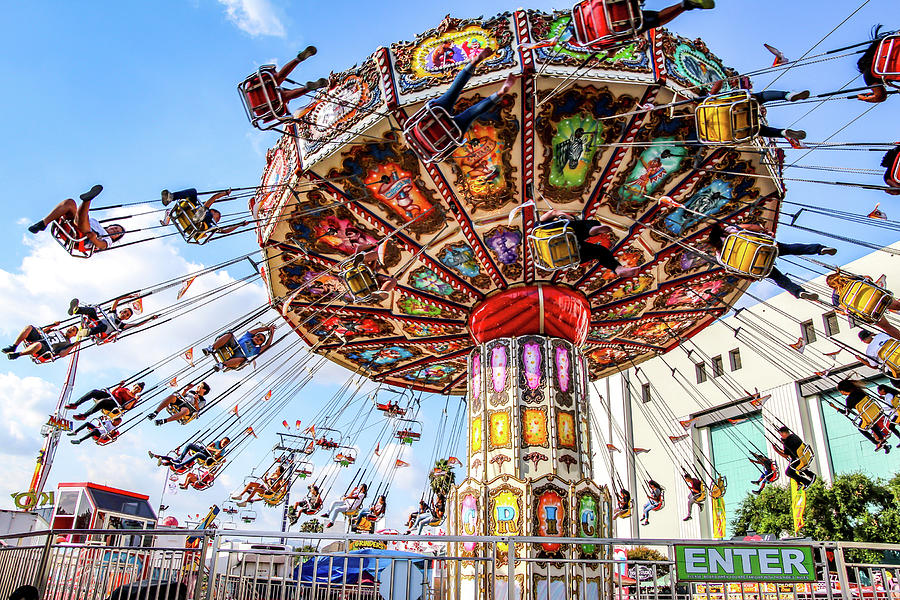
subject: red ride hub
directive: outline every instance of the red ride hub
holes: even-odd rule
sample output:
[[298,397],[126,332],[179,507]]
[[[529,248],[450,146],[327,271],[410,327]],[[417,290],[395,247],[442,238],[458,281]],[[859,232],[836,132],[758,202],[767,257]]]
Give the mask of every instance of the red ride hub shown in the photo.
[[491,295],[473,309],[468,320],[469,331],[474,339],[481,344],[498,338],[537,334],[565,339],[578,346],[583,345],[588,335],[590,322],[590,307],[585,295],[566,287],[536,284],[508,288]]

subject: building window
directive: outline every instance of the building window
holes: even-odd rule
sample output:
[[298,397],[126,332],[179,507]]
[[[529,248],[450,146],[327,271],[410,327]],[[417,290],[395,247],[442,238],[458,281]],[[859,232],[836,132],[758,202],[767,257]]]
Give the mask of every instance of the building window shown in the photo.
[[805,344],[810,344],[814,343],[817,339],[813,323],[811,320],[801,323],[801,336]]
[[707,381],[707,376],[705,367],[705,363],[695,363],[696,380],[698,384]]
[[650,383],[642,384],[641,393],[641,399],[644,404],[650,402],[651,398]]
[[724,365],[723,360],[721,354],[712,358],[711,360],[713,375],[714,378],[720,377],[724,372]]
[[824,328],[827,336],[831,337],[839,333],[839,326],[838,319],[836,313],[832,311],[823,315]]
[[736,371],[742,369],[742,364],[741,359],[740,350],[736,348],[728,352],[730,367],[731,371]]

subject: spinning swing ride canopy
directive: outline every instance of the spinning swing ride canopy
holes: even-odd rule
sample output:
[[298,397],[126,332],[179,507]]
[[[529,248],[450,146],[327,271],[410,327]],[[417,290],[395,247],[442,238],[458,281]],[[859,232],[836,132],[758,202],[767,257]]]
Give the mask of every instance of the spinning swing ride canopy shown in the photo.
[[[330,83],[295,118],[268,156],[261,189],[250,205],[259,219],[258,235],[266,260],[263,272],[271,298],[294,329],[313,349],[340,364],[391,385],[444,393],[465,393],[466,357],[476,343],[471,316],[489,297],[510,294],[499,323],[530,323],[504,335],[545,332],[543,320],[522,318],[514,288],[541,284],[548,295],[558,288],[578,306],[589,307],[589,325],[570,322],[576,315],[560,309],[542,316],[569,330],[571,340],[582,343],[593,379],[670,350],[711,323],[739,297],[750,281],[729,275],[703,257],[714,254],[705,242],[711,221],[694,213],[775,227],[784,189],[777,171],[778,153],[762,139],[739,146],[704,146],[696,140],[692,105],[649,111],[645,108],[701,96],[709,82],[736,76],[698,40],[692,41],[655,29],[609,53],[595,55],[571,42],[570,14],[519,10],[487,19],[460,20],[449,18],[413,40],[378,49],[359,66],[330,76]],[[480,65],[456,107],[457,112],[489,94],[511,73],[519,77],[510,94],[468,131],[465,142],[444,162],[426,165],[409,149],[400,133],[405,120],[446,89],[460,68],[485,45],[498,50]],[[621,264],[642,266],[638,276],[622,279],[595,263],[553,273],[537,269],[526,239],[535,224],[535,209],[526,205],[509,221],[510,212],[531,200],[543,211],[551,207],[601,221],[609,228],[594,240],[612,248]],[[399,280],[393,295],[355,302],[340,279],[340,265],[360,249],[386,238],[383,270]],[[525,44],[556,38],[563,31],[557,46],[529,49]],[[656,199],[665,194],[691,210],[659,204]]]

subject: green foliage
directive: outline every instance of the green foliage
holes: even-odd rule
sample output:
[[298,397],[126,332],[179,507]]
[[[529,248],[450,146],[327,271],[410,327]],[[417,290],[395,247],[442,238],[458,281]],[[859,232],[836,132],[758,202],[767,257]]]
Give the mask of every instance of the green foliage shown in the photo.
[[435,461],[433,470],[429,475],[429,482],[431,490],[434,494],[440,494],[447,498],[455,484],[455,473],[447,459],[439,459]]
[[[820,480],[807,490],[805,521],[801,534],[820,541],[850,541],[874,543],[900,543],[900,473],[887,481],[871,478],[861,472],[836,476],[830,486],[823,485]],[[789,488],[769,485],[759,496],[748,494],[738,507],[733,525],[735,535],[746,535],[751,531],[761,534],[780,534],[793,531]],[[880,562],[882,557],[880,552],[861,550],[848,553],[848,560]]]
[[302,522],[299,531],[303,533],[324,533],[324,526],[320,520],[313,519]]
[[[667,555],[646,546],[637,546],[628,549],[628,560],[651,561],[655,562],[660,561],[667,561]],[[661,565],[657,567],[657,576],[660,576],[668,574],[668,565]]]
[[735,535],[741,536],[746,535],[751,531],[760,534],[773,534],[778,535],[786,531],[792,531],[793,525],[791,508],[790,488],[768,485],[760,495],[749,493],[737,508],[735,518],[732,524]]

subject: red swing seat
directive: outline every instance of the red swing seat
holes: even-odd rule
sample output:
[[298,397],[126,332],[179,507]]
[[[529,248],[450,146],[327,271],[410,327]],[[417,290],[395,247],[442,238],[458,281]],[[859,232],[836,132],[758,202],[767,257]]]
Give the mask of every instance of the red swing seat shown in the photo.
[[887,84],[897,87],[897,82],[900,82],[900,33],[882,38],[872,62],[871,71],[872,75],[880,79]]
[[433,163],[443,161],[458,147],[464,144],[464,133],[459,128],[451,116],[443,107],[436,105],[431,102],[427,102],[424,106],[409,119],[404,126],[403,135],[407,143],[424,163]]
[[100,446],[104,446],[109,444],[113,442],[118,438],[118,434],[114,436],[106,435],[102,435],[95,439],[95,443]]
[[287,103],[283,99],[282,91],[276,79],[276,65],[263,65],[256,71],[243,80],[238,87],[247,116],[253,126],[262,130],[272,129],[282,122],[290,119]]
[[78,231],[73,222],[67,219],[60,218],[54,221],[49,224],[49,230],[51,235],[71,256],[79,258],[90,258],[94,251],[94,246],[87,238]]
[[323,500],[321,496],[319,496],[319,499],[312,505],[305,509],[301,511],[304,514],[309,515],[313,515],[317,513],[323,506]]
[[640,33],[643,25],[643,17],[639,0],[585,0],[576,4],[572,10],[572,22],[576,42],[583,46],[602,46],[609,45],[615,42],[635,37]]

